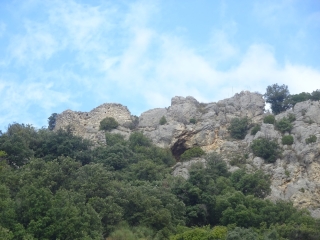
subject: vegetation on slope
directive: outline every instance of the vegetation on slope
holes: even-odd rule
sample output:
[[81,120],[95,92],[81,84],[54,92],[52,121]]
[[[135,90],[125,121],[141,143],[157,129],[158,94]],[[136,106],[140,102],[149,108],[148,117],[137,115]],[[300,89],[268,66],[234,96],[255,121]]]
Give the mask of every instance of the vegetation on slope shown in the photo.
[[142,239],[232,239],[264,239],[319,239],[320,233],[319,222],[311,217],[306,211],[297,210],[289,203],[280,201],[275,203],[263,199],[270,191],[270,179],[263,172],[247,173],[242,169],[230,174],[225,163],[217,154],[206,155],[207,168],[197,164],[192,167],[189,180],[171,176],[171,167],[175,162],[169,150],[156,147],[141,133],[135,131],[127,141],[120,135],[106,134],[107,145],[93,148],[91,142],[72,135],[72,129],[53,131],[43,129],[37,130],[30,125],[16,124],[9,125],[7,132],[0,134],[0,239],[7,239]]

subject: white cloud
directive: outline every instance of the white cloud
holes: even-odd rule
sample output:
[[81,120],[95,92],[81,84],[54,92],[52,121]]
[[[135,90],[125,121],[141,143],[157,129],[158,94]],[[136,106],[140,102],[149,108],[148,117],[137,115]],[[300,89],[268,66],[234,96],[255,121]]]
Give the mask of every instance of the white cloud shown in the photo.
[[[276,57],[276,51],[271,44],[259,44],[252,42],[248,49],[240,49],[233,41],[238,24],[234,23],[219,29],[213,29],[212,39],[208,39],[208,44],[200,49],[188,45],[189,41],[178,35],[173,35],[155,28],[151,23],[152,18],[156,17],[159,5],[143,1],[130,5],[128,13],[120,11],[117,6],[109,5],[93,6],[85,5],[72,1],[56,1],[50,3],[49,18],[40,24],[29,20],[24,23],[26,33],[14,36],[9,51],[11,58],[22,64],[22,70],[26,75],[17,75],[17,79],[0,76],[0,112],[3,116],[0,122],[0,126],[20,118],[25,122],[41,122],[33,116],[32,108],[36,106],[48,117],[56,108],[80,110],[85,101],[100,102],[106,101],[113,102],[117,96],[126,96],[129,109],[139,109],[133,114],[140,114],[141,107],[135,105],[135,102],[145,102],[145,107],[149,108],[169,106],[171,97],[192,95],[201,102],[218,101],[242,90],[258,91],[264,93],[267,86],[274,83],[287,84],[292,94],[304,91],[309,92],[319,88],[320,72],[307,66],[293,64],[289,61],[281,65]],[[238,62],[226,70],[218,69],[217,64],[230,61]],[[203,53],[202,49],[207,49],[209,53]],[[10,68],[9,75],[16,69]],[[275,10],[270,9],[271,16]],[[46,64],[51,66],[48,71]],[[214,57],[208,57],[211,53]]]

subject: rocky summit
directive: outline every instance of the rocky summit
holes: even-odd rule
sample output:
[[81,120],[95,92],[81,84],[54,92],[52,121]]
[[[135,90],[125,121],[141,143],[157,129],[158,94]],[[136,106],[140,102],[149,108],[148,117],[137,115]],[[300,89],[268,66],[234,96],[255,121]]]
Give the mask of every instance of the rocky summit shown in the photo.
[[[196,158],[183,162],[179,160],[181,155],[187,150],[196,146],[208,153],[214,151],[220,153],[228,164],[230,172],[239,169],[239,162],[234,159],[241,159],[241,167],[245,167],[247,171],[255,171],[260,169],[269,174],[272,180],[271,193],[267,198],[273,200],[282,199],[292,201],[296,207],[309,209],[313,217],[320,218],[320,101],[307,101],[298,103],[292,108],[275,116],[275,120],[279,121],[284,118],[291,118],[292,128],[288,131],[280,131],[274,124],[264,123],[264,118],[271,113],[265,112],[265,102],[261,94],[244,91],[230,98],[210,103],[201,103],[192,97],[173,97],[169,107],[152,109],[142,113],[140,117],[132,116],[129,110],[124,105],[106,103],[88,112],[78,112],[67,110],[56,116],[55,130],[71,126],[74,134],[91,140],[97,144],[107,144],[104,135],[104,131],[99,129],[100,121],[107,117],[113,117],[120,125],[110,133],[118,133],[128,137],[132,131],[141,131],[158,146],[165,148],[170,148],[172,153],[178,161],[172,169],[172,175],[188,178],[188,169],[195,163],[205,164],[205,158]],[[266,138],[277,142],[282,152],[275,161],[270,163],[261,158],[254,155],[250,146],[253,141],[262,138]],[[235,139],[231,137],[229,126],[233,118],[248,118],[249,124],[244,139]],[[283,137],[290,134],[293,138],[293,144],[283,144]],[[259,129],[252,134],[251,130],[259,124]],[[314,141],[307,141],[311,136],[315,136]]]

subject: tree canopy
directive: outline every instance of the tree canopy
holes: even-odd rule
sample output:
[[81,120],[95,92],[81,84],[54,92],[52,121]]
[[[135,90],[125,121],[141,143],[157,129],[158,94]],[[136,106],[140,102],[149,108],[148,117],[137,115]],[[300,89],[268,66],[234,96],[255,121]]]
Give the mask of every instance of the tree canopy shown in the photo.
[[289,107],[289,105],[285,103],[285,101],[289,96],[290,94],[287,85],[282,85],[274,84],[272,85],[267,87],[266,92],[264,95],[266,102],[271,104],[271,109],[274,114],[278,114],[288,109]]
[[192,166],[189,179],[174,177],[170,174],[175,161],[169,149],[158,148],[140,132],[132,133],[128,140],[117,134],[106,133],[106,145],[94,148],[92,143],[72,134],[72,129],[61,130],[54,132],[47,129],[36,129],[30,125],[13,123],[0,137],[0,239],[7,239],[135,239],[240,239],[250,239],[254,236],[263,239],[297,239],[320,239],[319,221],[314,219],[305,211],[294,208],[290,202],[272,202],[263,199],[270,191],[270,178],[262,172],[248,173],[243,169],[230,173],[224,160],[216,153],[206,155],[206,168],[201,164]]

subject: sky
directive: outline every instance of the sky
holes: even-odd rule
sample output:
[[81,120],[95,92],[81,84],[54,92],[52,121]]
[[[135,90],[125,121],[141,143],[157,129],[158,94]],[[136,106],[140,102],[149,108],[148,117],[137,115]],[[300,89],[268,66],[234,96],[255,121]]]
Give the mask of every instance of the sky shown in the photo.
[[65,110],[88,111],[104,103],[120,103],[128,108],[132,114],[138,116],[143,112],[153,108],[169,107],[173,96],[193,96],[200,102],[215,102],[232,96],[244,90],[265,94],[267,86],[275,83],[288,85],[290,93],[311,92],[320,88],[320,0],[261,0],[257,1],[239,0],[102,0],[0,0],[0,130],[5,131],[10,123],[18,123],[31,124],[37,128],[46,127],[48,118],[52,113],[60,113]]

